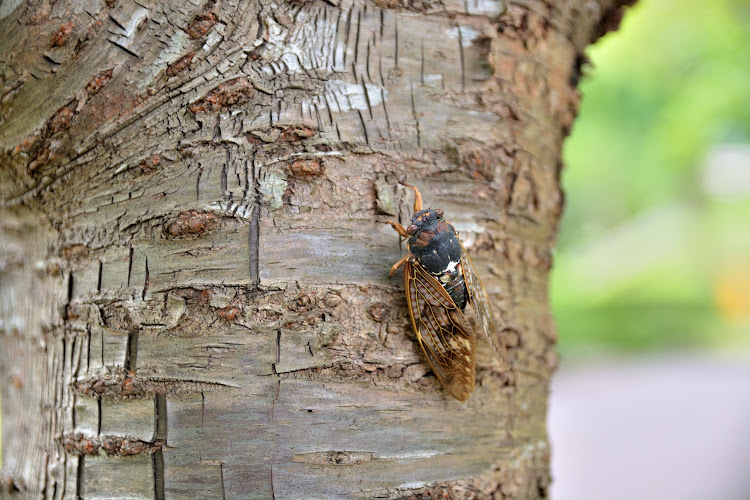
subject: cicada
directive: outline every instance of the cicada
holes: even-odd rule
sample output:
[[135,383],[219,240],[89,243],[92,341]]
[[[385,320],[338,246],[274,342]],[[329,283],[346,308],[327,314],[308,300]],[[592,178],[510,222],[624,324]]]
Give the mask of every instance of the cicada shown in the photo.
[[402,237],[407,238],[408,254],[393,265],[390,275],[403,265],[406,296],[412,325],[420,345],[435,375],[448,392],[459,401],[465,401],[475,388],[476,333],[463,311],[468,303],[472,306],[481,328],[493,349],[502,369],[508,370],[507,350],[492,313],[489,299],[476,270],[469,258],[453,226],[446,221],[443,209],[432,209],[422,210],[422,198],[418,188],[403,184],[415,191],[414,212],[410,225],[406,228],[396,222],[388,222]]

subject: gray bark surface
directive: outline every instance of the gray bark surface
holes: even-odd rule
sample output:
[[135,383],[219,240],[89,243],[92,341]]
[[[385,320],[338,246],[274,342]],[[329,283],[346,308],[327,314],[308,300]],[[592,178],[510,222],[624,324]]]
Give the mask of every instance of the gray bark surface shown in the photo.
[[[550,477],[545,418],[549,378],[556,364],[555,329],[547,301],[547,276],[563,199],[560,188],[561,145],[573,122],[579,99],[576,87],[585,46],[618,22],[622,1],[372,0],[232,1],[60,0],[0,4],[0,201],[0,366],[3,432],[2,493],[27,498],[403,498],[455,497],[546,498]],[[458,230],[483,278],[510,348],[512,371],[499,372],[486,345],[480,344],[476,391],[466,404],[451,400],[429,371],[410,330],[401,279],[387,279],[390,266],[406,252],[386,220],[409,220],[412,198],[399,181],[419,186],[428,205],[442,208]]]

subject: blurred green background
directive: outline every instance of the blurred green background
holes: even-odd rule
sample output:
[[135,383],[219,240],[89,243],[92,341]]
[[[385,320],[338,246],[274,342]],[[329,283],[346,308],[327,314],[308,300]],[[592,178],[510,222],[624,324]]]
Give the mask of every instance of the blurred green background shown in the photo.
[[563,180],[567,200],[552,276],[551,297],[560,332],[560,349],[563,356],[596,353],[603,351],[636,352],[667,350],[714,349],[750,353],[750,3],[746,0],[642,0],[627,13],[619,31],[608,34],[586,52],[592,62],[580,87],[583,97],[580,114],[564,152],[566,165]]

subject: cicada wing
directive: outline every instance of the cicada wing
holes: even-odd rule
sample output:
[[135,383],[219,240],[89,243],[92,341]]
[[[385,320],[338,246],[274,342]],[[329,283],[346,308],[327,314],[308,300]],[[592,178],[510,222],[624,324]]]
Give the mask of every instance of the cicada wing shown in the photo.
[[404,265],[405,286],[410,316],[415,333],[435,375],[448,392],[459,401],[465,401],[473,391],[475,383],[476,339],[471,325],[463,313],[456,305],[441,284],[421,267],[418,263],[407,260]]
[[461,266],[469,297],[469,301],[473,308],[484,333],[493,349],[503,371],[509,370],[508,355],[507,349],[499,328],[492,312],[491,303],[486,291],[480,279],[477,271],[470,259],[465,249],[462,244],[462,255]]

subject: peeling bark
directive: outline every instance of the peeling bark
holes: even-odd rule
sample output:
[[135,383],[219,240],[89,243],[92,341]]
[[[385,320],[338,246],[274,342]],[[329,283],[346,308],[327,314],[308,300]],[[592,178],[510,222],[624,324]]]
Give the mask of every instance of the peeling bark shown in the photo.
[[[490,1],[373,0],[265,2],[41,1],[0,5],[0,259],[0,375],[3,384],[3,495],[39,498],[93,498],[125,496],[141,498],[535,498],[546,497],[550,480],[545,418],[549,378],[557,362],[554,325],[547,301],[547,277],[563,198],[560,188],[561,146],[578,108],[577,84],[585,46],[616,24],[626,0]],[[452,400],[438,385],[413,339],[400,280],[388,280],[389,267],[406,251],[383,221],[408,219],[412,200],[400,181],[419,186],[428,205],[440,206],[459,231],[484,279],[510,347],[512,371],[500,373],[487,346],[480,344],[476,391],[466,404]]]

